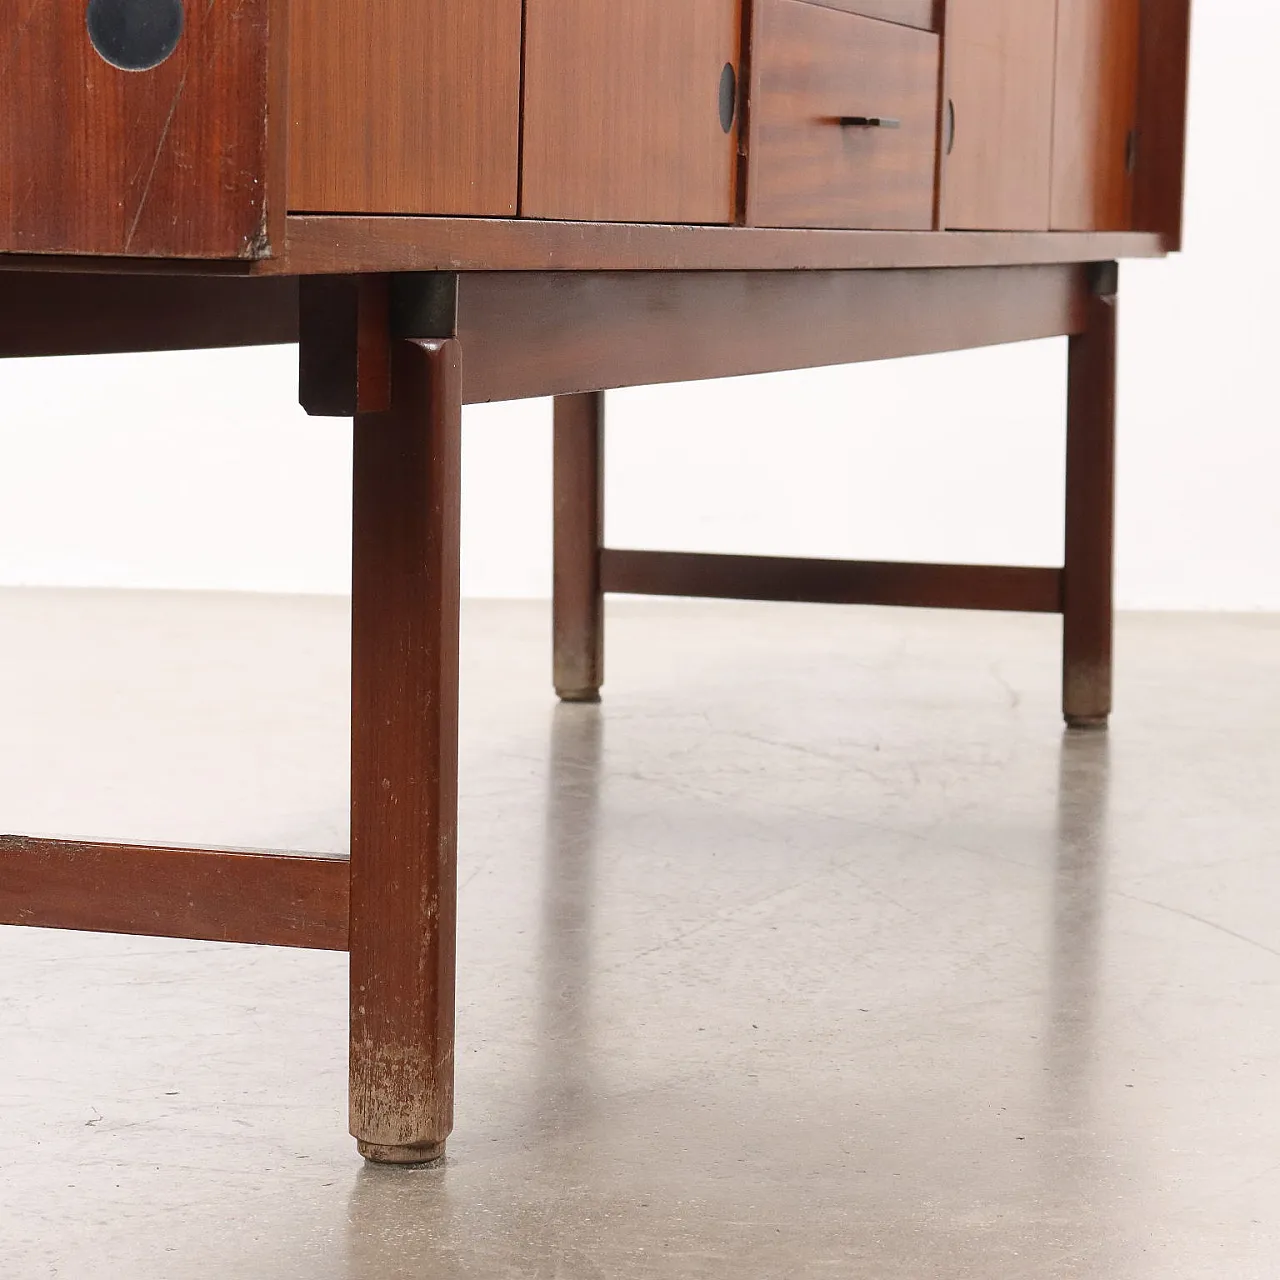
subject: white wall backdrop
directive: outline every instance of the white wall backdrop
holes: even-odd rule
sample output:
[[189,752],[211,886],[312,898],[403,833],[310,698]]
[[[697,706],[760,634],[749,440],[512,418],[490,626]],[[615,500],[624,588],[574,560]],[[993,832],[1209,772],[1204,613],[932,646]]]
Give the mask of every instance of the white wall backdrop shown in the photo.
[[[1042,343],[915,361],[615,394],[610,400],[608,526],[613,545],[828,556],[1052,564],[1060,560],[1065,343]],[[346,423],[306,419],[295,407],[295,358],[291,348],[259,351],[9,362],[0,367],[0,583],[343,592],[349,571],[349,429]],[[1171,262],[1127,264],[1123,272],[1119,582],[1121,605],[1138,608],[1280,609],[1280,391],[1274,372],[1280,357],[1280,266],[1273,248],[1280,189],[1274,157],[1280,86],[1272,65],[1280,40],[1280,7],[1271,0],[1200,0],[1195,33],[1187,254]],[[464,590],[480,596],[546,596],[550,586],[550,408],[545,402],[469,409],[466,436]]]

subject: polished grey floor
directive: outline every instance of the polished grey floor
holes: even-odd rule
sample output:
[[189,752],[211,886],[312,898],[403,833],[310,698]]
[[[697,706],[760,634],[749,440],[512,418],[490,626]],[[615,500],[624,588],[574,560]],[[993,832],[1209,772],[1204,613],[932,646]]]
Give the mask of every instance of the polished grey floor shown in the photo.
[[[547,608],[534,604],[469,605],[464,632],[458,1122],[447,1166],[417,1173],[363,1169],[343,1128],[345,963],[339,955],[0,929],[0,1273],[7,1277],[428,1278],[830,1277],[1151,1280],[1276,1278],[1280,1261],[1280,618],[1125,617],[1119,637],[1120,710],[1111,736],[1063,736],[1056,709],[1057,626],[1053,620],[809,608],[634,603],[610,608],[610,683],[604,708],[556,708],[547,689]],[[345,837],[345,604],[328,600],[7,591],[0,594],[0,821],[7,830],[341,850]]]

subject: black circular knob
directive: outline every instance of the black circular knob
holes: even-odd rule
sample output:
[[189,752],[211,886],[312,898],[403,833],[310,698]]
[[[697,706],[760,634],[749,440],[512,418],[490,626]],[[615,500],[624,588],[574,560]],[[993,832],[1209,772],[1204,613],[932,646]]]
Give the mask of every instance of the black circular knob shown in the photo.
[[112,66],[125,71],[146,71],[162,63],[174,52],[183,32],[184,14],[182,0],[87,0],[86,23],[89,38],[96,52]]

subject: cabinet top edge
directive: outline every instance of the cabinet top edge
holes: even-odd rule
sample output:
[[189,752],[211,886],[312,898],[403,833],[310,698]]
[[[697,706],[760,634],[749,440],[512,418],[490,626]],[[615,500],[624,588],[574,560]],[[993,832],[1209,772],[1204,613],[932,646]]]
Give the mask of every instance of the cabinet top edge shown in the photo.
[[1152,232],[1003,232],[807,230],[738,227],[355,215],[290,215],[284,250],[272,258],[250,263],[192,259],[0,254],[0,270],[125,274],[214,275],[333,275],[434,271],[717,271],[862,270],[1062,264],[1166,256],[1174,248],[1165,236]]

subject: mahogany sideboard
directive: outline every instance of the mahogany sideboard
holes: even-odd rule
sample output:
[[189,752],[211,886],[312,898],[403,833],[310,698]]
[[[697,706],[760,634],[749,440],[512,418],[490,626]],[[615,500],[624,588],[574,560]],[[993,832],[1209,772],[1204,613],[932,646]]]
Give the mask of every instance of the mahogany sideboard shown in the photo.
[[[603,597],[611,592],[1033,611],[1064,616],[1064,716],[1077,729],[1105,727],[1111,708],[1112,563],[1118,259],[1160,256],[1180,248],[1190,0],[28,0],[8,25],[0,59],[0,355],[17,356],[299,343],[300,399],[310,413],[354,418],[351,849],[349,858],[0,837],[0,922],[350,951],[350,1129],[368,1160],[405,1165],[439,1160],[452,1125],[456,879],[459,460],[462,405],[487,400],[555,396],[554,686],[564,700],[596,700],[603,682]],[[1057,336],[1070,338],[1065,565],[1060,569],[810,561],[619,550],[602,546],[604,392],[612,388],[892,358]]]

